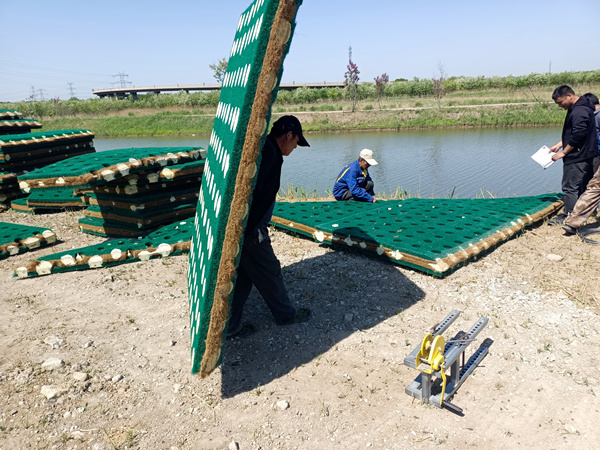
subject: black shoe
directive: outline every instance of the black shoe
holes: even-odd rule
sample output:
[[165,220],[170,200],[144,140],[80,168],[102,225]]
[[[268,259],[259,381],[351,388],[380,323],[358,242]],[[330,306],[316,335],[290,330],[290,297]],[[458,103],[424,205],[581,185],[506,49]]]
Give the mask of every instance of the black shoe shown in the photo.
[[566,224],[563,224],[562,228],[565,232],[566,235],[575,235],[577,232],[577,228],[571,226]]
[[228,330],[226,337],[226,339],[232,339],[236,337],[243,338],[247,337],[253,334],[256,330],[255,326],[250,323],[246,323],[248,324],[241,325],[235,330]]
[[298,308],[295,316],[288,320],[280,323],[277,325],[286,325],[302,323],[308,321],[311,315],[311,310],[307,308]]
[[560,214],[547,221],[548,225],[563,225],[565,220],[566,216],[565,214]]

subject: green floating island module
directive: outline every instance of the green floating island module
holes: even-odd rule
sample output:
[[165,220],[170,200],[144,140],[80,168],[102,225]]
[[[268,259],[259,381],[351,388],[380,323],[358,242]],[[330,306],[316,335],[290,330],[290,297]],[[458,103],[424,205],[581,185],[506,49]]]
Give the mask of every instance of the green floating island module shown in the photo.
[[[68,208],[86,208],[86,217],[79,222],[82,231],[104,236],[135,236],[146,233],[160,225],[194,215],[200,183],[204,167],[204,149],[197,147],[154,147],[142,148],[117,149],[75,157],[49,165],[41,169],[19,176],[19,186],[29,197],[12,202],[13,209],[25,212],[40,212]],[[182,211],[181,205],[187,206],[187,211]]]
[[95,152],[93,145],[94,134],[89,130],[53,130],[31,133],[0,136],[0,171],[22,174],[71,157]]
[[562,194],[549,194],[540,196],[485,199],[418,199],[379,201],[375,203],[351,202],[277,202],[271,222],[277,227],[312,237],[319,242],[338,247],[349,247],[365,251],[373,255],[385,258],[395,263],[442,277],[474,258],[487,252],[521,232],[526,226],[543,219],[562,207]]
[[61,252],[44,256],[16,269],[14,275],[23,278],[79,270],[107,267],[169,256],[173,256],[188,253],[194,226],[193,219],[177,222],[163,227],[143,237],[124,239],[112,239],[100,244]]
[[12,223],[0,222],[0,259],[4,259],[8,257],[53,244],[56,242],[56,234],[51,230],[47,228],[22,225]]

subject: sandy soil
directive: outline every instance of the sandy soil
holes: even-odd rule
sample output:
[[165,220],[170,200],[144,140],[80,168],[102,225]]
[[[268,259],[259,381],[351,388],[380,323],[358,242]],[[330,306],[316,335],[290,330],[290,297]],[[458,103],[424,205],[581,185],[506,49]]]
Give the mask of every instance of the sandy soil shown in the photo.
[[[55,246],[0,261],[0,449],[259,449],[534,448],[600,448],[600,357],[598,352],[600,285],[600,248],[563,235],[559,228],[540,225],[442,280],[349,251],[335,251],[306,239],[274,231],[272,235],[291,296],[299,305],[311,308],[314,316],[305,324],[277,327],[259,296],[253,293],[244,315],[259,330],[251,336],[225,342],[223,366],[205,380],[190,375],[188,306],[186,280],[187,255],[111,268],[59,274],[23,280],[11,278],[12,270],[35,256],[87,245],[102,240],[76,231],[78,213],[32,216],[9,212],[0,215],[0,221],[51,226],[63,242]],[[468,354],[486,338],[494,340],[489,354],[451,401],[464,410],[464,418],[412,399],[403,392],[418,373],[402,364],[404,359],[423,338],[427,331],[454,309],[464,311],[445,336],[467,329],[481,316],[489,317],[489,324],[470,347]]]

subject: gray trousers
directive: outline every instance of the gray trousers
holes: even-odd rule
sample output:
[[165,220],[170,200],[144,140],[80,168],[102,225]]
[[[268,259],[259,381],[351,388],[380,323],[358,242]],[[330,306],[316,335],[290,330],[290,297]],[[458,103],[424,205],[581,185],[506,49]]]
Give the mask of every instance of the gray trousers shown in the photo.
[[576,163],[565,165],[563,167],[562,190],[564,194],[564,213],[569,214],[573,210],[578,199],[585,191],[589,180],[593,177],[593,159],[582,161]]
[[292,304],[284,284],[280,263],[274,253],[266,226],[260,233],[262,239],[245,236],[237,274],[237,279],[232,302],[228,330],[237,330],[241,325],[243,309],[254,284],[265,301],[275,320],[279,324],[283,323],[296,316],[296,309]]

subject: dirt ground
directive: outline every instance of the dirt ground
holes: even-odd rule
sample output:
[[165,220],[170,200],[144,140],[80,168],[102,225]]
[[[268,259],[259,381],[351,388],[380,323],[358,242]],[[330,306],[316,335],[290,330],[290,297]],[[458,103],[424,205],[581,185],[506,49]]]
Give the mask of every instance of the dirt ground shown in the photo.
[[[600,248],[563,235],[561,229],[540,224],[442,280],[350,251],[333,250],[306,239],[275,231],[271,233],[291,297],[301,306],[312,308],[313,317],[305,324],[276,327],[262,299],[253,291],[244,318],[258,329],[253,336],[226,341],[223,365],[205,380],[191,375],[186,269],[187,255],[135,264],[19,280],[11,277],[13,270],[35,256],[97,243],[103,239],[77,232],[78,213],[31,216],[10,211],[0,215],[1,221],[52,227],[62,241],[56,246],[0,260],[0,449],[263,449],[542,448],[547,449],[600,448],[600,358],[599,349]],[[402,364],[404,359],[422,340],[426,332],[455,308],[463,312],[444,336],[469,329],[479,317],[489,317],[489,324],[469,348],[468,355],[486,338],[494,340],[488,355],[451,401],[464,411],[464,417],[412,399],[404,391],[418,373]]]

